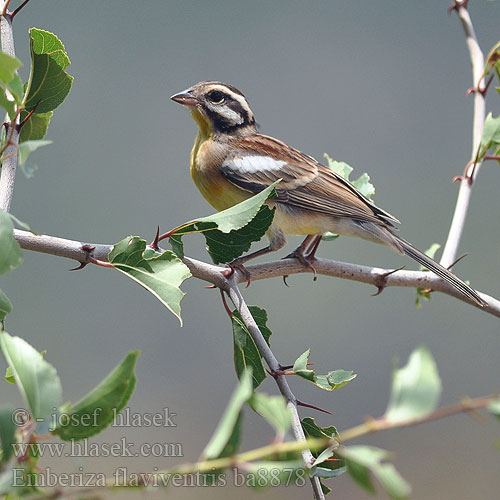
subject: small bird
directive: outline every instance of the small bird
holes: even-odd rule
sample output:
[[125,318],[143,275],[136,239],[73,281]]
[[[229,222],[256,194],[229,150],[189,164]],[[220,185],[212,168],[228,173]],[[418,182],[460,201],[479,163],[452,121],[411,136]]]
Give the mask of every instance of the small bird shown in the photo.
[[218,211],[226,209],[258,193],[281,178],[276,188],[277,197],[266,202],[275,209],[273,222],[268,231],[269,246],[235,260],[230,264],[246,273],[243,264],[253,258],[279,249],[286,244],[286,234],[307,236],[301,245],[287,257],[297,257],[302,264],[311,267],[323,233],[328,232],[357,237],[388,246],[412,258],[452,285],[465,296],[481,306],[485,304],[478,293],[448,270],[433,260],[395,233],[394,223],[399,223],[398,219],[378,207],[361,193],[347,180],[313,158],[272,137],[258,133],[254,115],[243,93],[231,85],[215,81],[204,81],[172,96],[172,100],[188,107],[199,128],[191,154],[190,168],[192,178],[205,199]]

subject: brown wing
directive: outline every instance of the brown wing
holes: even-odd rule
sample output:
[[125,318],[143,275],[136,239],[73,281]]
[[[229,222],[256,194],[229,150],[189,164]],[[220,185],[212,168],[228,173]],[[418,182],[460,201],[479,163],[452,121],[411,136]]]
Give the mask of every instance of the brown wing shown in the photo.
[[399,222],[396,218],[376,206],[364,196],[348,181],[337,174],[331,169],[320,164],[313,158],[302,153],[271,137],[257,134],[250,136],[236,139],[231,144],[234,153],[226,158],[222,167],[222,173],[232,183],[243,189],[257,193],[277,180],[282,179],[276,190],[278,195],[276,202],[337,217],[346,217],[390,225],[394,222]]

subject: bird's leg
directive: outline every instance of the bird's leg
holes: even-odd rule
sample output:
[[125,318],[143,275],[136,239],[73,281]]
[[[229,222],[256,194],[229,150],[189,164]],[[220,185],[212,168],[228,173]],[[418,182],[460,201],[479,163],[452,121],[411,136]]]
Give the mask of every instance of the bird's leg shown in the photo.
[[[307,235],[303,242],[295,250],[284,258],[295,258],[305,267],[311,269],[316,277],[316,271],[311,262],[315,258],[314,255],[321,240],[321,235]],[[307,255],[304,254],[307,252]]]

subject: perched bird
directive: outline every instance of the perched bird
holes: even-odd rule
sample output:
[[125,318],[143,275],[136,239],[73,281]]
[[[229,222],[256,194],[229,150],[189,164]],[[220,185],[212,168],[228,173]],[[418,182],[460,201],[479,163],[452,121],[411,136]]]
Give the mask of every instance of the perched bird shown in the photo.
[[244,95],[233,86],[215,81],[205,81],[174,95],[172,100],[188,107],[199,128],[191,154],[191,176],[206,200],[218,211],[226,209],[254,195],[281,178],[276,190],[278,197],[266,202],[277,210],[268,234],[270,246],[237,259],[232,264],[245,272],[243,263],[252,258],[280,249],[286,242],[285,234],[307,235],[306,240],[289,256],[298,258],[303,264],[311,267],[322,234],[328,232],[357,237],[388,246],[399,252],[407,255],[449,283],[471,300],[482,306],[484,302],[475,290],[395,233],[394,223],[400,223],[394,216],[379,208],[362,194],[348,181],[313,158],[272,137],[258,133],[254,116]]

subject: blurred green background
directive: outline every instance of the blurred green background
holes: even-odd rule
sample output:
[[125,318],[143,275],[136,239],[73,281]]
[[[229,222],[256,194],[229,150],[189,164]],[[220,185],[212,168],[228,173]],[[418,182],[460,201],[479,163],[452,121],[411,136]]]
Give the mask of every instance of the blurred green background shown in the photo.
[[[358,175],[367,170],[376,186],[375,202],[402,220],[401,234],[422,249],[445,241],[459,187],[450,180],[461,173],[470,156],[472,100],[465,92],[471,85],[470,65],[462,28],[455,14],[447,15],[448,1],[254,1],[112,2],[52,0],[31,1],[14,22],[16,51],[27,67],[29,59],[28,28],[34,26],[57,33],[73,61],[68,71],[76,79],[68,99],[55,113],[47,138],[55,142],[30,158],[40,167],[30,181],[18,174],[12,212],[40,232],[83,241],[113,243],[132,233],[151,239],[158,224],[164,230],[213,211],[197,191],[188,174],[189,154],[197,129],[187,112],[168,97],[201,80],[215,79],[234,84],[246,94],[263,130],[320,159],[325,152],[352,165]],[[95,439],[96,443],[117,441],[182,443],[183,458],[171,458],[43,460],[42,466],[75,473],[81,465],[87,471],[111,473],[124,464],[132,471],[149,471],[196,459],[213,431],[237,379],[233,370],[231,325],[222,308],[219,294],[195,279],[184,283],[183,326],[151,295],[116,272],[89,266],[84,271],[68,273],[73,262],[25,251],[25,265],[1,280],[16,309],[7,319],[7,330],[48,351],[46,358],[58,368],[66,398],[75,401],[101,380],[129,349],[141,349],[136,391],[129,405],[132,412],[156,412],[167,406],[176,415],[177,428],[112,428]],[[291,277],[287,289],[280,279],[256,282],[245,293],[248,303],[263,306],[269,311],[273,350],[282,363],[290,363],[309,346],[319,372],[340,368],[355,370],[359,378],[337,393],[326,393],[300,380],[289,380],[299,399],[334,411],[334,417],[307,410],[319,423],[345,429],[385,411],[394,357],[403,364],[414,347],[424,343],[435,356],[444,385],[443,404],[498,391],[500,339],[498,319],[439,293],[419,311],[414,305],[415,291],[391,288],[373,298],[374,287],[320,276],[316,283],[307,275]],[[464,415],[414,428],[388,432],[360,440],[395,452],[396,465],[413,486],[415,499],[494,499],[500,491],[498,425],[492,418],[477,422]],[[479,290],[500,298],[498,190],[500,186],[498,164],[484,164],[476,184],[460,252],[470,253],[455,270]],[[321,247],[318,255],[375,266],[416,268],[415,264],[383,247],[343,237]],[[484,52],[499,39],[500,2],[471,0],[470,11]],[[253,498],[257,492],[231,486],[205,489],[179,488],[151,493],[152,498]],[[247,410],[243,449],[267,443],[273,434],[266,424]],[[369,498],[346,475],[329,483],[337,499]],[[270,489],[259,496],[287,500],[312,497],[308,487]],[[185,238],[187,255],[208,261],[202,237]],[[21,404],[15,387],[2,384],[2,404]],[[498,95],[491,90],[487,107],[499,114]],[[266,381],[262,390],[276,394],[276,384]],[[283,255],[300,241],[293,238]]]

